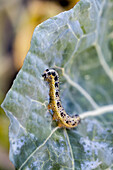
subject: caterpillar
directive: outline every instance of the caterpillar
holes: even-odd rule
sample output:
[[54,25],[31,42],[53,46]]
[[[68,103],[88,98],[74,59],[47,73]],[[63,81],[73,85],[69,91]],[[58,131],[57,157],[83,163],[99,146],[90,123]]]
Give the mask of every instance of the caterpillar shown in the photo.
[[52,110],[53,114],[53,120],[57,120],[58,122],[58,126],[61,127],[71,128],[75,127],[80,123],[80,119],[79,115],[69,116],[65,111],[61,104],[61,102],[59,94],[59,76],[56,70],[52,68],[50,69],[46,69],[42,75],[43,79],[49,83],[50,90],[49,91],[49,100],[48,109],[51,110]]

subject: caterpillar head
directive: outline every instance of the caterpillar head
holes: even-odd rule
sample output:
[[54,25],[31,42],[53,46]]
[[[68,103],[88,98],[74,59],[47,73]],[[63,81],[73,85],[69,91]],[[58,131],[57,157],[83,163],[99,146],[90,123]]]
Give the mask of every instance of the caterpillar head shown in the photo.
[[42,77],[43,77],[45,81],[51,81],[51,77],[53,77],[57,78],[58,77],[58,73],[52,68],[50,69],[46,69],[42,75]]

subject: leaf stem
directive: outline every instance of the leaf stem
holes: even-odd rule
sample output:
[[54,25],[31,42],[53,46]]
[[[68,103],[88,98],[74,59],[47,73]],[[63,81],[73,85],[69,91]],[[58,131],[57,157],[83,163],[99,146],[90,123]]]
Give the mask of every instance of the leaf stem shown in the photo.
[[67,133],[66,129],[64,129],[67,139],[69,146],[72,159],[72,170],[76,169],[75,168],[74,161],[74,157],[72,149],[70,142],[69,137]]
[[79,116],[81,117],[79,118],[83,119],[90,116],[98,116],[105,113],[109,112],[113,112],[113,105],[107,105],[109,106],[104,106],[96,109],[96,110],[85,112]]

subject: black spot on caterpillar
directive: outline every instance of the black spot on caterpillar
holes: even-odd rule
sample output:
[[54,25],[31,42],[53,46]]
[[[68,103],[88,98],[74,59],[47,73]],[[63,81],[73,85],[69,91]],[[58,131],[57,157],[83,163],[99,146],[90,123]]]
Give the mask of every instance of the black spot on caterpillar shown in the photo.
[[46,82],[47,81],[49,84],[50,89],[49,92],[49,98],[50,96],[49,100],[48,109],[51,109],[53,112],[53,120],[58,120],[58,126],[61,127],[71,128],[75,127],[80,123],[80,119],[79,115],[70,116],[66,113],[61,104],[61,101],[59,97],[59,76],[56,70],[54,69],[46,69],[43,74],[42,76]]

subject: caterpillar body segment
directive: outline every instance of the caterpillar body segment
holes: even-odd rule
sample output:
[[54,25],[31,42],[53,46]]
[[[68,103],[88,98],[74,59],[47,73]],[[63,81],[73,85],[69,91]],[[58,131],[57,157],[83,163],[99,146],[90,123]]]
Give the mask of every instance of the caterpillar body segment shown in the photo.
[[42,76],[46,82],[47,81],[49,84],[50,89],[49,92],[49,100],[48,109],[53,111],[53,120],[57,120],[58,122],[58,126],[61,127],[71,128],[75,127],[80,123],[80,119],[79,115],[70,116],[67,114],[62,106],[59,94],[59,76],[56,70],[54,69],[46,69],[43,74]]

